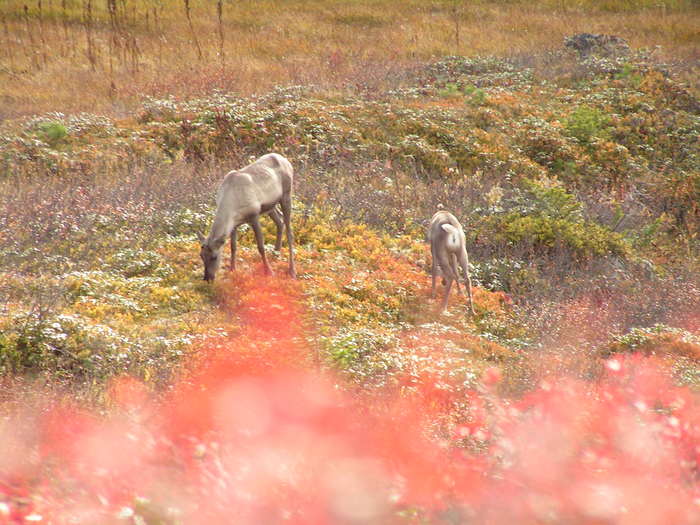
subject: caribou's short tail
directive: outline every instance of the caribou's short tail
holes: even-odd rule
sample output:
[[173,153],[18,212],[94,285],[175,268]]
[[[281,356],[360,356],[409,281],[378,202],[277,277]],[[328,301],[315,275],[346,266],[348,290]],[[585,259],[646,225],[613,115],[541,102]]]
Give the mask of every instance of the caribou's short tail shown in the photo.
[[447,239],[447,248],[451,251],[456,251],[460,247],[459,230],[451,224],[442,224],[441,226],[444,231],[448,234]]

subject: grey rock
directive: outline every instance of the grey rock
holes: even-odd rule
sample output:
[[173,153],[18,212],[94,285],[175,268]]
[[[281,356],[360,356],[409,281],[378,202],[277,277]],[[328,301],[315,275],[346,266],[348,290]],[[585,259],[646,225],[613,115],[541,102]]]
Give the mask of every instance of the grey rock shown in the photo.
[[630,52],[630,48],[627,42],[623,38],[613,35],[584,33],[580,33],[572,36],[565,37],[564,42],[565,46],[578,52],[581,57],[587,57],[591,55],[610,56],[626,55]]

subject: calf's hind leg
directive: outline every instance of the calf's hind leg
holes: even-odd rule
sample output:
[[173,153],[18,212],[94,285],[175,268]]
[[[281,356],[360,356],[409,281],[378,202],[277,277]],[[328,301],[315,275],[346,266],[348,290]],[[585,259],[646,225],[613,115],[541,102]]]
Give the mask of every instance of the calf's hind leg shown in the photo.
[[456,281],[448,277],[443,300],[441,307],[441,311],[442,311],[446,310],[448,303],[449,294],[452,286],[452,283]]
[[436,251],[434,246],[431,242],[432,267],[431,268],[432,285],[431,288],[431,298],[434,299],[436,294],[436,282],[438,269],[438,265]]
[[292,209],[291,200],[291,195],[287,194],[282,199],[280,203],[286,232],[289,252],[289,267],[288,272],[291,277],[296,278],[296,273],[294,261],[294,238],[291,226],[291,213]]
[[437,250],[438,259],[438,263],[443,273],[443,278],[446,284],[445,292],[441,308],[442,312],[446,309],[448,302],[449,295],[453,282],[457,280],[457,276],[451,264],[451,255],[447,254],[440,250]]
[[475,311],[473,303],[472,288],[472,284],[469,271],[469,265],[468,256],[465,250],[459,257],[459,261],[463,271],[465,282],[465,286],[467,290],[469,303],[469,307],[472,314],[475,314]]
[[[458,275],[457,256],[454,254],[452,254],[451,259],[452,265],[452,269],[455,276],[459,276]],[[455,279],[455,283],[457,290],[458,294],[463,295],[464,295],[460,287],[459,281],[458,277]]]

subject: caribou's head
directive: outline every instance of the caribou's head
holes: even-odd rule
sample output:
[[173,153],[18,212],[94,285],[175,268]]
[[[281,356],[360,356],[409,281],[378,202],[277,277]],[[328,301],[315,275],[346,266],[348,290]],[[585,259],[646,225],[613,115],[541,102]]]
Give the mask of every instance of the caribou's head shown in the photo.
[[203,279],[206,281],[213,281],[220,264],[220,253],[222,245],[212,248],[202,234],[198,232],[197,234],[201,245],[200,256],[204,264],[204,274]]

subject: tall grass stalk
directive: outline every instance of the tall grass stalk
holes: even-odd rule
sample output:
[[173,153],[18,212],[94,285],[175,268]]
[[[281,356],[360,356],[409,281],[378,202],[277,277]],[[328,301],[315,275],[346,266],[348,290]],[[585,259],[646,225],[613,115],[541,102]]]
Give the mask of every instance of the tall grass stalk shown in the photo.
[[217,12],[218,24],[219,46],[219,55],[221,63],[222,73],[225,67],[224,35],[223,24],[223,0],[217,0]]
[[185,11],[193,42],[197,50],[198,57],[201,62],[203,55],[202,50],[193,24],[190,9],[190,0],[183,0],[184,2]]

